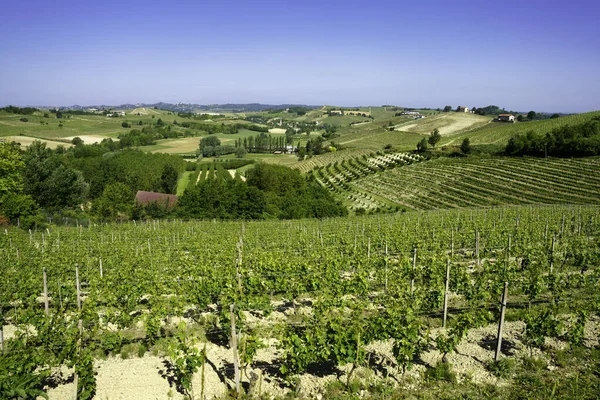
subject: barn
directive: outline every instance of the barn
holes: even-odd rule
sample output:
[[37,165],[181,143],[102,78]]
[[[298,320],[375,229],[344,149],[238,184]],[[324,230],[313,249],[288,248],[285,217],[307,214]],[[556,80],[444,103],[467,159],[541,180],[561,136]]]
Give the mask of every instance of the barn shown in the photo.
[[167,208],[171,208],[175,206],[178,200],[178,196],[170,194],[161,193],[144,191],[137,191],[135,199],[136,205],[145,206],[154,203],[160,205],[166,205]]
[[498,120],[504,122],[515,122],[515,119],[514,115],[510,114],[499,114],[498,116]]

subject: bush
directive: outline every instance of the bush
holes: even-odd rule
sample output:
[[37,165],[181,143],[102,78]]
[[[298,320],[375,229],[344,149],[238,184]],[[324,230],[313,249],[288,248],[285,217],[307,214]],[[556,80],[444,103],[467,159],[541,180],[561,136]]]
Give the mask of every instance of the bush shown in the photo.
[[444,381],[450,383],[456,383],[456,374],[453,372],[451,364],[449,363],[438,362],[434,367],[427,369],[425,373],[425,377],[427,381]]
[[489,372],[493,375],[499,378],[509,378],[514,372],[516,363],[515,363],[514,359],[507,358],[503,358],[497,361],[490,361],[487,366]]

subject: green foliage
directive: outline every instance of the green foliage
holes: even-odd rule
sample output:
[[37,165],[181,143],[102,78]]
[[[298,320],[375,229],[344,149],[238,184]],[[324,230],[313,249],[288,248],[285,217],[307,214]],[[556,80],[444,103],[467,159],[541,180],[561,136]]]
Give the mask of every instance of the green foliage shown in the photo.
[[177,334],[175,343],[169,348],[169,356],[173,363],[173,372],[177,389],[181,393],[185,395],[190,399],[194,399],[192,380],[194,375],[202,365],[206,357],[206,349],[201,351],[195,346],[195,342],[192,337],[187,336],[182,330]]
[[123,342],[123,336],[120,332],[116,331],[108,331],[100,336],[100,344],[103,351],[106,355],[111,354],[116,354],[120,353]]
[[99,217],[103,219],[113,220],[116,219],[126,219],[131,213],[133,206],[133,195],[131,189],[126,185],[116,181],[105,186],[101,197],[94,201],[92,208],[92,212]]
[[449,383],[456,383],[456,374],[452,369],[452,365],[448,363],[438,362],[435,366],[428,368],[425,373],[425,379],[428,381],[441,381]]
[[471,151],[470,139],[468,138],[464,138],[460,146],[460,150],[465,154],[469,154]]
[[23,187],[23,181],[21,175],[21,171],[25,164],[24,163],[22,154],[18,145],[13,142],[9,143],[5,142],[0,144],[0,197],[9,193],[17,193],[21,191]]
[[591,156],[600,154],[600,117],[595,117],[589,121],[576,125],[569,125],[556,128],[545,135],[539,135],[531,131],[524,134],[519,134],[512,136],[509,140],[504,153],[510,155],[524,155],[543,156],[547,153],[549,155],[561,157],[580,157]]
[[534,312],[528,313],[525,317],[526,328],[523,338],[524,343],[529,347],[531,352],[533,348],[542,348],[544,345],[546,337],[558,337],[561,327],[561,323],[554,315],[550,309],[546,309],[539,312]]
[[197,185],[189,186],[179,200],[177,213],[182,217],[208,219],[216,218],[221,219],[262,219],[266,210],[266,199],[264,193],[254,187],[248,185],[240,179],[232,179],[226,171],[229,179],[215,179],[201,180]]
[[172,194],[176,194],[178,179],[179,174],[176,168],[171,164],[166,164],[163,169],[161,177],[162,191],[163,193]]
[[506,379],[511,377],[515,370],[516,364],[515,360],[511,358],[502,358],[496,361],[492,360],[487,364],[487,368],[491,374],[497,377]]
[[585,336],[585,325],[588,318],[588,315],[586,311],[580,308],[577,312],[576,317],[572,323],[566,331],[567,340],[572,347],[580,346],[583,344],[583,340]]
[[341,204],[336,202],[327,190],[314,182],[309,182],[297,171],[286,167],[266,164],[259,164],[247,172],[247,184],[258,189],[265,194],[267,202],[267,213],[271,216],[281,219],[308,218],[322,218],[346,215],[347,211]]
[[428,139],[426,138],[422,138],[420,142],[417,145],[417,152],[422,153],[427,151],[428,147]]
[[435,148],[437,144],[441,139],[442,137],[437,128],[435,128],[431,133],[427,141],[433,148]]
[[25,163],[24,174],[24,192],[32,197],[40,206],[50,209],[58,209],[78,206],[84,199],[88,188],[81,172],[68,166],[64,157],[47,148],[45,143],[35,140],[24,153],[23,159]]
[[[48,399],[47,395],[41,388],[44,379],[50,375],[50,370],[45,367],[39,367],[42,363],[41,354],[33,349],[26,349],[19,347],[8,348],[8,351],[0,352],[0,398],[5,399],[26,399],[35,398],[38,396]],[[11,352],[11,350],[22,350],[18,352]]]
[[90,350],[82,349],[75,362],[75,371],[78,375],[77,399],[86,400],[95,398],[96,386],[96,379],[94,369],[94,360]]

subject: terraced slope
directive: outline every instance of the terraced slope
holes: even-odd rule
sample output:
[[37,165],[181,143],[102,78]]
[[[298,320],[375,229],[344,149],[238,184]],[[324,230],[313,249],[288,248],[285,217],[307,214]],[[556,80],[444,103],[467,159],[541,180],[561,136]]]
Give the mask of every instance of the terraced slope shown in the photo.
[[380,209],[392,211],[396,209],[397,205],[374,193],[368,193],[356,188],[350,183],[395,167],[414,163],[422,160],[421,156],[404,153],[393,153],[381,155],[365,155],[342,159],[329,164],[317,166],[310,172],[311,176],[321,185],[330,190],[353,210],[361,209],[365,210]]
[[600,158],[572,159],[498,158],[475,158],[461,159],[441,158],[435,160],[408,165],[361,178],[347,184],[346,191],[358,193],[369,198],[376,198],[389,206],[396,205],[410,210],[488,206],[503,204],[600,204]]

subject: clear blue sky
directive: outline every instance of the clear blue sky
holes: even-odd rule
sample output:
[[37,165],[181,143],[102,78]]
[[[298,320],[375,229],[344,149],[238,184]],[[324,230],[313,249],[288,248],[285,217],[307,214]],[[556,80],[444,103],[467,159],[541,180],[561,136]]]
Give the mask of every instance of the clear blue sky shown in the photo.
[[177,2],[155,1],[42,1],[6,1],[2,6],[0,36],[0,105],[75,105],[168,102],[188,102],[204,104],[257,102],[274,104],[287,103],[351,105],[395,105],[441,107],[445,105],[483,106],[492,104],[516,110],[581,112],[600,108],[600,1],[519,0],[515,1],[320,1],[181,1]]

